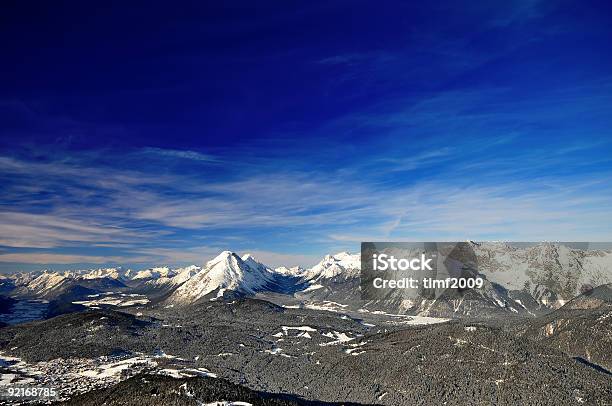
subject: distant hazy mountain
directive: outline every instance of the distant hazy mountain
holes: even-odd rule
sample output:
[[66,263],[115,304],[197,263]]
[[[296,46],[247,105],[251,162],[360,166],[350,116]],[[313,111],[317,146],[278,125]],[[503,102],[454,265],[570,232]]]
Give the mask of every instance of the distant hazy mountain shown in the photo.
[[[563,244],[551,243],[542,243],[529,247],[515,247],[507,243],[472,243],[471,246],[477,257],[478,263],[478,271],[491,281],[499,284],[510,290],[526,290],[541,303],[548,306],[559,307],[567,301],[580,294],[586,289],[612,282],[612,252],[600,250],[584,250],[571,248]],[[542,293],[548,292],[553,296],[548,296]],[[559,303],[550,303],[556,299]]]
[[132,278],[131,276],[131,280],[153,279],[166,278],[170,278],[176,275],[176,271],[173,270],[168,267],[156,267],[136,272]]
[[75,276],[79,276],[83,279],[91,279],[108,278],[118,280],[128,279],[126,273],[123,269],[119,267],[120,268],[109,268],[92,270],[76,271],[71,273]]
[[20,277],[15,283],[16,287],[10,294],[17,296],[32,297],[46,299],[52,299],[62,294],[68,289],[77,285],[96,291],[107,291],[126,288],[126,286],[120,278],[115,278],[113,273],[108,274],[104,273],[95,274],[76,272],[54,272],[44,271],[31,279]]
[[306,271],[305,269],[299,266],[295,266],[290,268],[284,267],[286,266],[283,266],[276,268],[273,270],[277,273],[288,276],[301,277],[303,276]]

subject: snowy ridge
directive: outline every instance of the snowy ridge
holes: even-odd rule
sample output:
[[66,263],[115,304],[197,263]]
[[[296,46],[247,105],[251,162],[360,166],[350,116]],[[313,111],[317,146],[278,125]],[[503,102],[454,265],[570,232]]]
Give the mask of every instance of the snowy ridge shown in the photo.
[[337,254],[325,256],[321,262],[303,273],[303,278],[313,284],[322,279],[329,279],[341,274],[347,277],[354,277],[358,276],[361,267],[360,260],[360,254],[351,254],[347,252],[341,252]]
[[512,290],[526,290],[541,303],[546,304],[546,300],[556,300],[550,298],[551,294],[556,294],[558,300],[568,300],[580,294],[583,288],[589,286],[594,287],[612,282],[612,252],[600,250],[585,250],[575,249],[562,244],[554,243],[542,243],[528,247],[514,247],[506,243],[490,243],[473,243],[472,247],[478,259],[478,272],[486,276],[488,280],[492,281]]
[[73,276],[66,272],[65,273],[51,272],[44,271],[41,275],[37,277],[32,280],[26,285],[26,289],[36,295],[42,296],[51,291],[60,287],[64,283],[68,280]]
[[136,272],[136,274],[131,278],[132,280],[153,279],[166,278],[170,278],[176,275],[176,272],[168,267],[154,267],[156,268],[151,268]]
[[184,268],[179,268],[175,270],[176,273],[177,274],[170,279],[173,284],[178,285],[182,284],[201,271],[202,269],[200,266],[192,265]]
[[12,293],[18,295],[23,295],[29,297],[35,297],[48,299],[60,294],[66,290],[77,285],[102,291],[110,290],[118,288],[126,288],[121,278],[116,275],[110,274],[108,276],[105,269],[101,272],[92,274],[80,271],[74,271],[56,272],[44,271],[29,280],[21,277],[14,280],[15,289]]
[[284,267],[286,266],[282,266],[274,269],[275,272],[282,275],[297,277],[303,277],[306,271],[303,267],[295,266],[290,268]]
[[75,274],[81,273],[80,277],[83,279],[90,279],[109,278],[118,280],[126,278],[125,272],[120,268],[102,268],[94,270],[76,271]]
[[[149,278],[145,281],[145,285],[152,287],[159,288],[172,288],[180,286],[192,277],[202,270],[202,268],[195,265],[192,265],[187,267],[174,269],[169,275],[171,276],[161,276]],[[136,279],[133,280],[143,280],[141,279]]]

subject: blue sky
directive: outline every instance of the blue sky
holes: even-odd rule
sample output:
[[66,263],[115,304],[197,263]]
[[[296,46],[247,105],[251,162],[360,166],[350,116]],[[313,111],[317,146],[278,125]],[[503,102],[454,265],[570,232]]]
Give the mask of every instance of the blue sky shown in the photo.
[[94,9],[81,2],[3,5],[0,27],[4,63],[0,67],[0,271],[79,268],[121,265],[138,268],[158,264],[201,264],[223,249],[253,253],[269,265],[311,265],[327,252],[357,251],[361,240],[509,240],[612,241],[612,133],[612,12],[605,2],[572,1],[458,2],[427,3],[333,2],[279,2],[185,3],[179,6],[149,3],[144,7],[109,3]]

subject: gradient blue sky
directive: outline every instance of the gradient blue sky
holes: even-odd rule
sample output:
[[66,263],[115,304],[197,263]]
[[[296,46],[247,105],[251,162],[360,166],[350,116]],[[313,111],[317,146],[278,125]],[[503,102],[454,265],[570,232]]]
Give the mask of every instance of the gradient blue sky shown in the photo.
[[0,18],[0,39],[3,62],[0,66],[0,271],[77,268],[122,265],[138,268],[158,264],[200,264],[223,249],[252,253],[270,265],[311,265],[328,252],[358,249],[361,240],[456,240],[475,239],[611,241],[612,210],[612,13],[605,1],[529,1],[497,2],[365,2],[292,2],[144,3],[3,2]]

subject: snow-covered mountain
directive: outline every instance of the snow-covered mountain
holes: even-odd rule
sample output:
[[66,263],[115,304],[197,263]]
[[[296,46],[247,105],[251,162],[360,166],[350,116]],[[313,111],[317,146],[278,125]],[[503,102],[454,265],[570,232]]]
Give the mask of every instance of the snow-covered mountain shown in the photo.
[[175,275],[169,279],[174,285],[178,286],[182,284],[201,271],[203,269],[200,267],[195,265],[191,265],[183,268],[174,269]]
[[163,295],[173,291],[202,270],[202,268],[196,265],[192,265],[187,267],[174,269],[165,276],[158,275],[157,277],[150,277],[146,279],[142,278],[135,278],[132,282],[141,282],[137,286],[137,290],[142,293],[155,294]]
[[321,262],[305,272],[303,277],[310,285],[299,296],[305,299],[315,301],[330,301],[370,308],[379,308],[400,313],[446,316],[458,315],[481,316],[502,313],[532,315],[560,307],[567,301],[589,288],[612,282],[612,253],[607,251],[574,249],[565,245],[546,243],[520,247],[505,243],[470,243],[463,246],[468,252],[458,252],[459,257],[466,255],[465,261],[475,261],[477,274],[485,278],[484,288],[471,291],[464,295],[447,292],[437,299],[403,297],[401,290],[393,290],[382,300],[361,301],[360,270],[360,256],[343,253],[326,256]]
[[295,266],[290,268],[284,267],[286,266],[282,266],[274,269],[275,272],[282,275],[296,277],[300,278],[304,276],[304,274],[306,271],[305,269],[299,266]]
[[143,270],[135,272],[135,274],[129,279],[134,280],[156,279],[163,278],[171,278],[176,275],[176,271],[171,269],[166,266],[162,267],[156,267]]
[[22,286],[28,283],[45,271],[37,271],[33,272],[19,272],[6,275],[8,280],[9,279],[13,282],[15,286]]
[[321,262],[304,272],[302,276],[304,279],[312,283],[316,283],[323,279],[329,279],[339,275],[346,277],[358,277],[360,270],[360,254],[351,254],[347,252],[341,252],[334,255],[326,255]]
[[119,267],[94,269],[76,270],[57,272],[45,270],[34,272],[24,272],[5,275],[1,285],[3,292],[16,296],[23,296],[49,299],[61,294],[65,290],[73,286],[79,286],[101,292],[121,290],[126,291],[134,290],[139,291],[165,293],[179,286],[202,269],[197,266],[193,265],[184,268],[172,269],[168,267],[158,267],[135,271]]
[[28,282],[24,287],[24,291],[35,296],[44,297],[48,295],[52,292],[59,289],[69,281],[73,279],[73,275],[68,272],[58,273],[60,272],[49,272],[45,271],[42,274]]
[[249,254],[239,257],[236,253],[229,251],[224,251],[205,265],[204,269],[198,272],[176,289],[168,299],[168,302],[182,304],[191,303],[212,294],[219,298],[227,291],[248,295],[252,295],[259,291],[271,288],[276,285],[274,271],[258,262]]
[[[477,257],[478,271],[491,281],[499,284],[510,290],[526,290],[546,305],[546,301],[557,300],[559,305],[582,293],[586,289],[612,282],[612,252],[601,250],[586,250],[571,248],[564,244],[550,243],[542,243],[527,247],[516,247],[506,243],[471,243],[472,248]],[[547,292],[554,293],[553,297],[548,296]]]
[[117,280],[121,280],[126,279],[126,272],[121,267],[117,268],[103,268],[91,270],[77,271],[73,272],[75,276],[79,276],[83,279],[90,279],[109,278]]
[[336,303],[356,310],[362,308],[366,302],[361,300],[360,279],[360,254],[352,254],[345,252],[341,252],[333,255],[327,255],[317,264],[311,268],[304,271],[301,276],[301,280],[305,283],[299,291],[295,292],[295,297],[305,302],[324,303]]
[[32,278],[27,278],[20,276],[14,279],[14,290],[11,291],[11,295],[41,298],[46,299],[52,299],[70,289],[77,286],[103,292],[127,288],[120,275],[115,268],[110,269],[90,271],[69,271],[59,272],[45,271],[38,273],[32,275]]
[[[553,300],[566,301],[582,293],[585,288],[597,286],[612,282],[612,252],[600,250],[587,250],[575,249],[562,244],[544,243],[521,247],[514,246],[508,243],[470,243],[469,246],[475,255],[478,273],[486,277],[488,281],[499,285],[508,290],[524,290],[543,303]],[[328,255],[318,264],[302,273],[301,277],[312,283],[323,282],[338,276],[346,278],[358,277],[360,269],[360,255],[343,252],[333,255]]]

